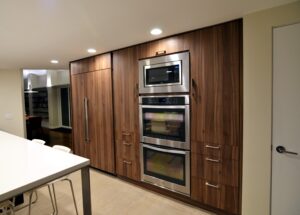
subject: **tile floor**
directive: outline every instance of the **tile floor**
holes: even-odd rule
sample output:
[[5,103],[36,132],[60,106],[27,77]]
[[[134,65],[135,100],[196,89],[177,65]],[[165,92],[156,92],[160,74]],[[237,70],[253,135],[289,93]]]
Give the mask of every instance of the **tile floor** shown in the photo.
[[[211,215],[211,213],[181,202],[138,187],[114,177],[93,169],[91,169],[91,185],[92,207],[93,215]],[[56,190],[58,202],[59,215],[68,215],[75,214],[75,211],[68,184],[67,182],[59,182],[56,186]],[[52,208],[47,188],[45,187],[38,189],[39,198],[37,203],[32,206],[32,215],[48,215],[52,213]],[[76,172],[68,176],[73,180],[77,203],[79,208],[79,214],[82,214],[82,206],[81,183],[80,172]],[[16,215],[27,215],[29,210],[23,209],[16,212]]]

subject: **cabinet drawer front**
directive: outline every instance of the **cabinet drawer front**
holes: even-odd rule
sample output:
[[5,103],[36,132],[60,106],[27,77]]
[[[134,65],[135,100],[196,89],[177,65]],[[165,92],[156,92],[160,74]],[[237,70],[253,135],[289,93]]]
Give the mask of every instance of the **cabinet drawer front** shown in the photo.
[[215,157],[219,157],[222,159],[235,160],[239,160],[239,147],[237,146],[213,143],[199,142],[193,142],[192,145],[192,152],[198,153],[202,155],[210,156]]
[[126,158],[119,157],[117,160],[117,174],[134,180],[140,180],[140,171],[138,161],[129,159],[124,159]]
[[197,160],[197,162],[193,162],[193,165],[192,176],[201,178],[209,180],[215,183],[220,183],[221,177],[221,168],[222,166],[221,161],[219,158],[215,157],[204,156],[199,154],[192,153],[191,156],[192,161]]
[[238,214],[239,209],[238,206],[239,198],[238,189],[237,187],[227,186],[223,184],[211,182],[211,181],[195,177],[192,177],[192,199],[204,204],[220,209],[233,214]]

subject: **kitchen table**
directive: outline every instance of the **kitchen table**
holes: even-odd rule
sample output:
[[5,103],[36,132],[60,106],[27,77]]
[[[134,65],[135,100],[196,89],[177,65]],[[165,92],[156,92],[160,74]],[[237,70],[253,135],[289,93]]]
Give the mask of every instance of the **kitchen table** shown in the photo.
[[90,183],[89,165],[90,163],[89,159],[70,154],[54,149],[50,147],[38,144],[26,139],[1,131],[0,132],[0,202],[11,198],[17,195],[39,187],[47,183],[78,170],[81,170],[83,201],[83,209],[84,215],[91,215],[91,206]]

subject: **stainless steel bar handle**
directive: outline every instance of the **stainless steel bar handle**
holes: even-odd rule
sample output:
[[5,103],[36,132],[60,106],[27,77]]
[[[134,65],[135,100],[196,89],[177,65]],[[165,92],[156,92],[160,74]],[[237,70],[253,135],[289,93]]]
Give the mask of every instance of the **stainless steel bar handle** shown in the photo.
[[219,160],[208,158],[206,158],[206,161],[214,162],[219,163],[221,161]]
[[85,142],[88,143],[89,141],[89,128],[88,113],[88,98],[86,97],[84,97],[84,116],[85,132]]
[[219,185],[215,185],[211,184],[208,182],[206,182],[205,185],[211,187],[218,189],[219,187]]
[[217,146],[205,145],[206,148],[216,149],[220,149],[220,146]]

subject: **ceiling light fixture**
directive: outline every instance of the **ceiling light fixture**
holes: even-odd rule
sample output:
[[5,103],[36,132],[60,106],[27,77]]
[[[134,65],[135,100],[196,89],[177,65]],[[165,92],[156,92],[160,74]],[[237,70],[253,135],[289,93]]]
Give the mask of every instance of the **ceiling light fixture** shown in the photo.
[[153,35],[160,35],[162,32],[162,30],[158,28],[155,28],[153,29],[149,32]]
[[50,62],[53,64],[58,64],[60,62],[57,60],[51,60]]
[[96,49],[90,48],[86,50],[88,51],[86,52],[91,53],[96,53]]

